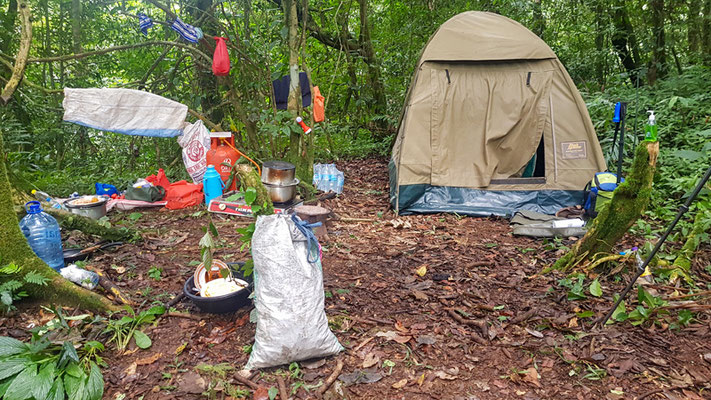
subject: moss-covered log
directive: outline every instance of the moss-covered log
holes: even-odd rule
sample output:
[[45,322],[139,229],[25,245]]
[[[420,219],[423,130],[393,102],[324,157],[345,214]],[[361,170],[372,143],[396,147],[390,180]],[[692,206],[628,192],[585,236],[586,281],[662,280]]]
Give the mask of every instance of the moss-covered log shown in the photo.
[[612,198],[606,207],[603,207],[582,239],[575,244],[569,252],[557,261],[552,267],[554,269],[567,270],[581,263],[590,259],[598,253],[608,253],[643,213],[649,203],[652,191],[652,183],[659,151],[659,142],[643,142],[637,148],[631,169],[625,182],[616,189]]
[[62,277],[34,254],[19,227],[19,222],[12,202],[10,186],[6,169],[3,145],[2,131],[0,129],[0,267],[12,263],[20,267],[18,274],[12,275],[14,279],[20,278],[30,271],[37,273],[49,279],[47,286],[27,285],[25,289],[31,296],[54,304],[74,306],[95,311],[117,309],[109,300],[104,297],[80,287]]
[[236,172],[238,175],[241,188],[245,190],[248,188],[255,188],[257,193],[254,204],[265,206],[261,210],[254,214],[259,215],[270,215],[274,213],[273,203],[266,188],[262,183],[259,175],[250,165],[240,164],[236,166]]
[[672,269],[670,280],[675,281],[680,276],[684,277],[687,281],[690,280],[689,274],[693,257],[700,243],[702,234],[710,229],[711,221],[711,212],[704,210],[699,210],[696,215],[692,229],[682,247],[679,251],[671,267]]
[[71,230],[78,230],[88,234],[98,236],[104,239],[113,241],[134,242],[140,240],[141,236],[136,230],[124,227],[108,227],[100,224],[96,221],[86,217],[60,210],[51,208],[43,210],[53,216],[64,229]]

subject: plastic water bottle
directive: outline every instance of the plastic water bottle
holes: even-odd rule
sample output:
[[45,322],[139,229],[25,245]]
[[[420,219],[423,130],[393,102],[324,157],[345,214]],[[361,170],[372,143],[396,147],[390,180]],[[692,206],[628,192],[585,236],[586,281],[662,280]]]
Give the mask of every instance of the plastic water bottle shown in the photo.
[[209,206],[211,200],[215,198],[223,195],[224,182],[223,182],[221,177],[214,167],[213,165],[208,165],[204,175],[203,176],[203,187],[205,199],[205,203]]
[[321,179],[321,164],[315,164],[313,168],[314,173],[313,178],[313,186],[318,189]]
[[336,192],[337,194],[341,194],[343,190],[344,182],[344,173],[340,171],[337,174],[337,187]]
[[71,264],[61,270],[60,274],[66,279],[87,289],[91,290],[95,288],[99,282],[99,276],[95,272],[86,270],[81,268],[74,264]]
[[60,230],[57,222],[53,217],[42,211],[41,205],[39,201],[30,201],[24,205],[28,213],[20,222],[20,227],[30,246],[37,256],[54,269],[58,271],[64,267],[64,262]]
[[335,193],[338,193],[338,171],[334,164],[333,167],[331,174],[329,176],[330,181],[329,190]]
[[48,194],[47,193],[42,191],[32,190],[31,192],[39,201],[48,203],[52,208],[59,209],[65,209],[65,208],[62,204],[55,200]]

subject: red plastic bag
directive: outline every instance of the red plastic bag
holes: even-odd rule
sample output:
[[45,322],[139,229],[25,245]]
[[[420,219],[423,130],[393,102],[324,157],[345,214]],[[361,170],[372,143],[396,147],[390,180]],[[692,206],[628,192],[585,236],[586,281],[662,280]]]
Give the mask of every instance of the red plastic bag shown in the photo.
[[318,86],[314,86],[313,89],[314,100],[313,101],[313,108],[314,122],[321,122],[325,120],[325,98],[321,94]]
[[166,208],[173,210],[184,208],[197,205],[204,201],[203,188],[203,184],[197,184],[189,183],[184,180],[172,183],[168,189],[167,187],[165,200],[167,201]]
[[157,174],[146,177],[146,180],[155,186],[161,186],[165,189],[166,189],[170,186],[170,182],[166,176],[164,171],[161,167]]
[[229,74],[230,66],[230,61],[226,43],[227,38],[223,37],[213,37],[216,41],[216,47],[214,52],[213,59],[212,70],[214,75],[219,76],[225,76]]

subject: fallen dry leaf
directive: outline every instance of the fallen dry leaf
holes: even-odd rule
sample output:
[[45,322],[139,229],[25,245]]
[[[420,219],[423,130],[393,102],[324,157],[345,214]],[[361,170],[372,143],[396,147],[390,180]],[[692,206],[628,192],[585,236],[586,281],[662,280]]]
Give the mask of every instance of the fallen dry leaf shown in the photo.
[[423,383],[425,378],[425,373],[422,373],[420,377],[417,380],[417,382],[418,386],[422,386]]
[[406,343],[411,340],[412,336],[406,336],[400,335],[393,331],[389,331],[387,332],[380,332],[376,333],[375,337],[384,337],[390,340],[396,341],[398,343],[402,344]]
[[413,290],[412,293],[416,300],[427,301],[429,298],[424,292],[416,290]]
[[153,363],[162,357],[162,353],[156,353],[152,355],[152,356],[140,359],[135,362],[136,365],[148,365]]
[[457,377],[446,373],[443,371],[437,371],[433,374],[438,378],[439,378],[443,380],[455,380],[456,378]]
[[427,272],[427,266],[426,264],[422,264],[421,266],[416,269],[416,271],[415,271],[418,276],[423,277]]
[[136,373],[137,363],[135,362],[131,364],[122,372],[127,376],[133,375]]
[[409,333],[409,329],[405,328],[401,321],[398,320],[394,325],[396,329],[397,330],[404,333]]
[[527,328],[525,328],[526,332],[527,332],[533,336],[539,338],[543,338],[544,336],[541,332]]
[[531,367],[526,370],[526,373],[522,376],[522,380],[525,382],[529,383],[538,388],[542,387],[539,381],[539,376],[538,371],[533,367]]
[[368,353],[365,357],[364,362],[363,360],[362,367],[365,368],[369,368],[379,363],[380,359],[380,357],[376,354],[372,353]]
[[269,400],[268,388],[261,386],[254,391],[253,395],[253,399],[256,400]]
[[403,388],[407,383],[408,381],[407,379],[403,379],[397,382],[392,385],[392,388],[399,389]]

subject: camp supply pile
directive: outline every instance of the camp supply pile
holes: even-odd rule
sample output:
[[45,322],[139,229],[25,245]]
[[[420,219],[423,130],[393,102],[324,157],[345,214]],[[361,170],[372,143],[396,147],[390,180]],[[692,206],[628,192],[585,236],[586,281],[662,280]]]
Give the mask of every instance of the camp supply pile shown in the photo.
[[258,216],[252,242],[252,252],[254,264],[257,323],[255,341],[246,369],[265,368],[317,357],[323,357],[336,354],[344,349],[330,330],[324,308],[323,276],[319,254],[319,246],[307,224],[295,217],[280,215]]

